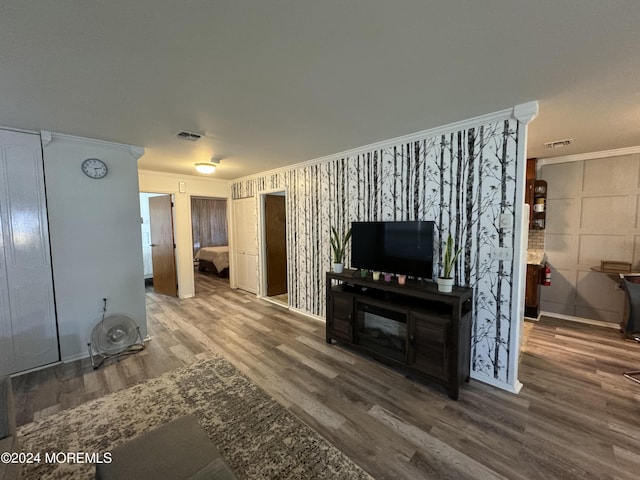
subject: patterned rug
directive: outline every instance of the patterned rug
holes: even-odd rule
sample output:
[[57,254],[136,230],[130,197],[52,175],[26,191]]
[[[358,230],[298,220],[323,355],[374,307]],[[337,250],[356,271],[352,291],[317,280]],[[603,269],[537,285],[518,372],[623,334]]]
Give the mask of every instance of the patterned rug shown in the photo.
[[193,413],[239,478],[254,479],[372,479],[369,475],[323,438],[269,396],[221,356],[200,361],[182,369],[167,373],[157,378],[20,427],[19,434],[23,452],[41,453],[41,462],[23,465],[23,479],[92,479],[95,471],[93,464],[71,463],[44,463],[46,452],[81,452],[89,454],[104,454],[114,447],[170,420],[184,414]]

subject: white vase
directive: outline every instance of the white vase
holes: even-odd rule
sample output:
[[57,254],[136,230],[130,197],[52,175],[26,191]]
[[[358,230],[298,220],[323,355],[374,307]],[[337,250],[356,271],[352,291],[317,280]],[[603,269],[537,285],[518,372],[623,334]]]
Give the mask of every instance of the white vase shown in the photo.
[[449,293],[452,292],[452,289],[454,282],[453,278],[442,278],[438,277],[436,280],[438,287],[438,291],[445,293]]
[[332,268],[334,273],[342,273],[343,271],[344,266],[343,263],[333,263]]

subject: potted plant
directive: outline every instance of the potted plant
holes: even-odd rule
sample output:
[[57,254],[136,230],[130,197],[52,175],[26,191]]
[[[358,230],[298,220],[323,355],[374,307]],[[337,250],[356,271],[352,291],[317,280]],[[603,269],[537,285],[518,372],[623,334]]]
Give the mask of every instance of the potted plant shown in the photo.
[[331,227],[331,236],[330,241],[333,253],[333,271],[336,273],[342,273],[344,266],[344,258],[346,246],[351,236],[351,228],[342,236],[339,235],[335,227]]
[[436,281],[438,285],[438,291],[447,293],[452,291],[452,289],[454,282],[452,272],[457,258],[461,251],[461,249],[455,250],[453,239],[450,232],[445,243],[441,274]]

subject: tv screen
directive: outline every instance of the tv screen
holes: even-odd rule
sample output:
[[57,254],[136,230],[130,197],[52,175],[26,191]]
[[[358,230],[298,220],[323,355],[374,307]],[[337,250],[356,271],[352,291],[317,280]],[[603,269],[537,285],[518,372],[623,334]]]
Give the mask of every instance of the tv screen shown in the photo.
[[423,278],[432,278],[433,268],[434,221],[391,221],[389,222],[352,222],[351,259],[351,266],[355,268],[380,271],[401,274]]

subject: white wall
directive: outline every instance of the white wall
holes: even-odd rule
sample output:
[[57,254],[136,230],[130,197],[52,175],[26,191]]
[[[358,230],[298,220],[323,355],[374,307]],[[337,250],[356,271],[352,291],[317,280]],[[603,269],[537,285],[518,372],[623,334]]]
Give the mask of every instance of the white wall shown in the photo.
[[599,321],[616,328],[624,317],[625,305],[625,295],[616,277],[592,271],[592,267],[599,267],[602,260],[630,262],[634,271],[640,269],[640,146],[615,150],[539,160],[541,178],[547,181],[547,224],[545,234],[545,251],[552,270],[551,285],[541,289],[541,308],[545,314],[575,317]]
[[[207,177],[171,174],[147,171],[139,171],[139,192],[174,194],[175,201],[174,210],[174,231],[176,246],[176,257],[179,298],[187,298],[195,296],[195,289],[193,277],[193,254],[191,224],[191,196],[204,196],[222,198],[230,198],[230,187],[228,181]],[[184,192],[180,192],[180,182],[184,183]],[[228,209],[231,202],[227,202]]]
[[[88,355],[87,345],[93,328],[101,319],[103,298],[107,298],[108,314],[124,314],[132,318],[140,328],[143,336],[147,335],[142,260],[137,168],[137,157],[144,151],[140,148],[94,140],[42,132],[44,165],[56,305],[62,361],[70,361]],[[109,173],[105,178],[98,180],[88,178],[81,171],[81,162],[91,156],[107,162]]]

